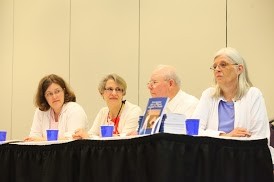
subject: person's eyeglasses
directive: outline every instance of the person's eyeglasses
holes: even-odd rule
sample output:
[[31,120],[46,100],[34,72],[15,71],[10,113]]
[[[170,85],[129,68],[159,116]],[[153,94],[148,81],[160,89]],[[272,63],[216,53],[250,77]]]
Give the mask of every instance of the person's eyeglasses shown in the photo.
[[58,95],[64,90],[62,89],[57,89],[52,92],[47,92],[45,95],[45,97],[50,98],[48,97],[53,97],[53,95]]
[[106,88],[104,89],[106,93],[110,94],[113,93],[114,90],[116,93],[122,93],[123,91],[123,89],[116,87],[118,88],[114,88],[116,89],[109,87],[111,88]]
[[236,63],[230,63],[226,62],[222,62],[219,64],[214,64],[209,68],[214,71],[215,71],[218,66],[220,69],[224,69],[229,65],[239,65]]
[[148,87],[152,86],[150,87],[154,87],[158,82],[159,81],[152,80],[148,82],[147,85]]
[[161,81],[151,80],[147,83],[147,87],[153,87],[154,88],[158,83],[168,81],[171,79],[165,79]]

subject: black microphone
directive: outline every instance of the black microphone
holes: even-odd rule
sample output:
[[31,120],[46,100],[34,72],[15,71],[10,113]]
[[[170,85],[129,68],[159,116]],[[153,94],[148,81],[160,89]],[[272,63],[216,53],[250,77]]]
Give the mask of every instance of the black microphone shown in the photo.
[[122,104],[125,104],[126,100],[124,100],[123,99]]

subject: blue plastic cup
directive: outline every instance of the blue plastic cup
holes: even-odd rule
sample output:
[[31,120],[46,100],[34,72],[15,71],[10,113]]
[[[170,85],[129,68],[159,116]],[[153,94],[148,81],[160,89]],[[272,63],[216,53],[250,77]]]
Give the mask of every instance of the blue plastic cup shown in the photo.
[[6,141],[6,136],[7,132],[5,131],[0,131],[0,141]]
[[102,125],[101,128],[101,136],[104,137],[112,137],[113,136],[113,132],[114,126],[112,125]]
[[198,135],[199,127],[199,121],[201,120],[197,119],[186,119],[185,123],[186,125],[186,134],[189,135],[193,136]]
[[58,140],[58,130],[47,130],[47,140],[50,141],[54,141]]

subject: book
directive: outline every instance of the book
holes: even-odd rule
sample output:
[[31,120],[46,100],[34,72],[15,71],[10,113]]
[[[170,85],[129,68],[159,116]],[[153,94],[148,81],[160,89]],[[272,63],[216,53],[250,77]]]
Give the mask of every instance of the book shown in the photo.
[[174,113],[168,113],[164,115],[165,117],[162,122],[160,128],[160,132],[168,133],[179,134],[186,134],[186,126],[185,124],[186,116],[182,114]]
[[159,131],[163,115],[164,114],[166,105],[167,105],[168,99],[167,97],[155,97],[153,98],[149,98],[147,106],[145,112],[144,116],[140,122],[140,124],[138,132],[139,135],[147,134],[151,134],[158,133]]

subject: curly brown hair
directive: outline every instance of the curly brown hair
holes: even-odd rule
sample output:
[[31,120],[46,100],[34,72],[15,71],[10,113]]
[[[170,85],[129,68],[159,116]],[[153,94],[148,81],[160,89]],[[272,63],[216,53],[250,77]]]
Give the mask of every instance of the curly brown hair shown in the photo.
[[45,97],[45,93],[49,86],[53,83],[57,84],[63,89],[64,93],[64,103],[71,102],[76,102],[76,97],[74,93],[69,86],[64,80],[64,79],[59,76],[54,74],[51,74],[44,77],[40,80],[35,98],[35,106],[39,108],[42,111],[46,111],[50,109],[50,106],[47,101]]

